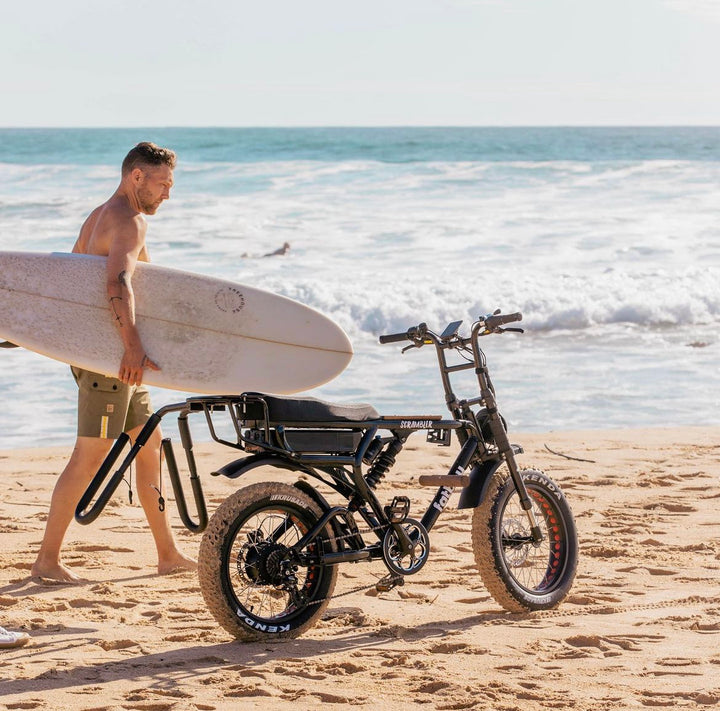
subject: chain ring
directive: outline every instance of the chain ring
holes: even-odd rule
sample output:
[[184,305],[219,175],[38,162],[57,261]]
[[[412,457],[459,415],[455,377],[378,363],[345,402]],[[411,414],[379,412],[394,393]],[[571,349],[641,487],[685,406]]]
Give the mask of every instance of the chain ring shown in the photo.
[[412,553],[401,553],[397,533],[390,527],[383,538],[383,558],[386,565],[391,572],[401,575],[411,575],[416,573],[424,566],[427,561],[430,550],[429,534],[421,522],[408,518],[400,525],[414,544]]

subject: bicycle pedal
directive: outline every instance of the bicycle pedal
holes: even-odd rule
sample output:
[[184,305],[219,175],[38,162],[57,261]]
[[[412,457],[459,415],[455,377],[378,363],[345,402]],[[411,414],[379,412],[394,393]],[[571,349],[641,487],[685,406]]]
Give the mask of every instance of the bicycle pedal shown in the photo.
[[403,586],[405,583],[405,578],[401,575],[388,574],[376,583],[375,587],[378,592],[387,592],[398,586]]
[[408,497],[404,496],[396,496],[390,505],[384,507],[384,510],[391,524],[398,524],[403,523],[409,514],[410,508],[410,501]]

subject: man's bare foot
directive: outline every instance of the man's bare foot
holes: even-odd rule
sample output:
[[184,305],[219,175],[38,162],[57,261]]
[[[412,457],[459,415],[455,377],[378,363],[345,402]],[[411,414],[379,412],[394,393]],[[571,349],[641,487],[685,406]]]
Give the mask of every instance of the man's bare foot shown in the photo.
[[76,584],[87,581],[80,577],[59,562],[49,563],[44,563],[38,560],[33,565],[31,569],[31,577],[49,581]]
[[158,563],[158,575],[167,575],[179,572],[190,571],[195,571],[197,568],[197,562],[177,551],[174,555]]

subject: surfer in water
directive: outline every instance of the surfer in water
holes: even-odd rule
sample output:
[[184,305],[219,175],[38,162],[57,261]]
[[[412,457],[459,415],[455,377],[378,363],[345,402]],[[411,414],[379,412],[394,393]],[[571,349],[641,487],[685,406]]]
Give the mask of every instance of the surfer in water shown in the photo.
[[[94,210],[83,225],[72,252],[107,256],[107,290],[110,318],[114,321],[125,348],[116,379],[74,368],[73,373],[78,385],[78,432],[74,450],[54,489],[42,544],[31,572],[33,577],[72,582],[81,580],[60,561],[60,549],[77,504],[90,481],[119,435],[126,430],[133,441],[153,411],[148,392],[142,384],[144,369],[156,370],[160,368],[145,351],[136,327],[132,276],[137,261],[149,261],[146,239],[147,223],[143,215],[153,215],[165,199],[169,199],[176,159],[173,151],[143,141],[132,149],[123,161],[120,186],[109,200]],[[158,573],[166,574],[181,570],[195,570],[196,562],[182,554],[177,547],[166,513],[158,504],[158,493],[161,489],[159,465],[162,435],[159,426],[136,458],[137,490],[158,552]]]

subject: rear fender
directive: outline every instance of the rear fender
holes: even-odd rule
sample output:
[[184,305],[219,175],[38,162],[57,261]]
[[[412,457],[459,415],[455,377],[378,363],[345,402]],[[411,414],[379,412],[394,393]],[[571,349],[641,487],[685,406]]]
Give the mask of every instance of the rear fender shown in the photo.
[[[212,476],[224,476],[231,479],[236,479],[253,470],[262,466],[267,466],[292,471],[301,472],[316,476],[314,472],[297,463],[277,455],[261,453],[232,461],[216,471],[212,472]],[[317,489],[307,482],[300,480],[293,485],[309,496],[319,507],[323,514],[332,508],[326,499]],[[339,549],[344,548],[343,541],[343,533],[337,520],[333,518],[331,522],[334,537],[338,540]]]
[[250,471],[261,466],[268,466],[293,471],[299,471],[307,473],[311,473],[308,469],[303,466],[284,457],[272,454],[261,453],[235,460],[225,465],[211,474],[214,476],[223,476],[232,479],[238,478]]

